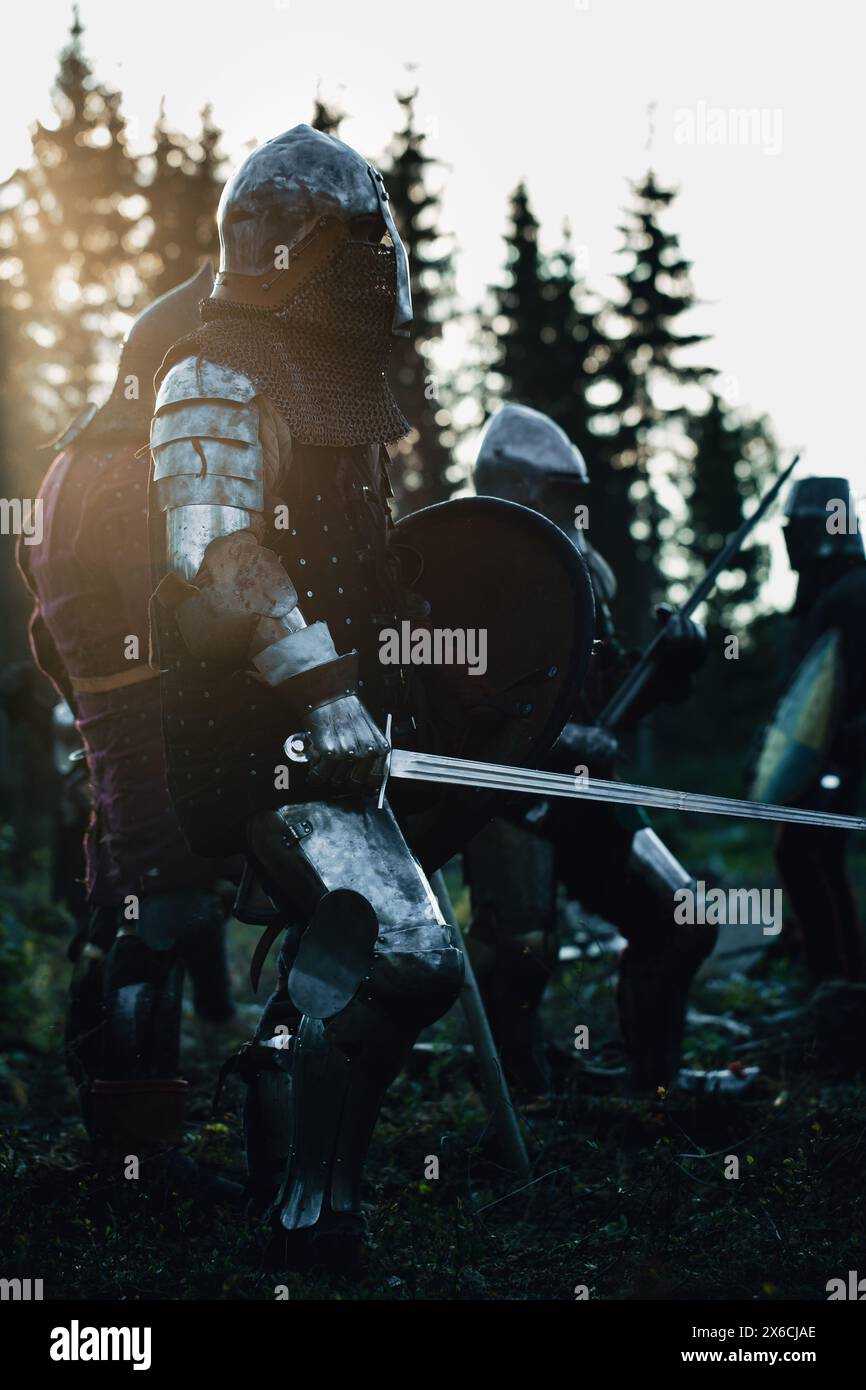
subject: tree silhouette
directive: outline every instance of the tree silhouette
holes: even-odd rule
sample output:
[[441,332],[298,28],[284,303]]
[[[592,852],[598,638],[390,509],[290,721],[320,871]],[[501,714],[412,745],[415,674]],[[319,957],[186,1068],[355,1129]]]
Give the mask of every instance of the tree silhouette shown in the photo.
[[394,135],[383,170],[396,222],[409,256],[414,314],[410,337],[395,339],[388,372],[397,398],[412,427],[411,435],[399,445],[398,463],[393,480],[399,503],[410,510],[446,499],[455,485],[451,450],[455,437],[451,424],[451,399],[433,364],[432,352],[454,300],[452,256],[437,225],[440,199],[428,186],[429,172],[438,162],[425,152],[426,135],[417,126],[415,112],[416,89],[396,96],[406,118],[403,128]]
[[612,389],[614,398],[595,423],[605,442],[593,470],[590,512],[597,529],[593,538],[616,570],[620,588],[617,610],[629,640],[645,643],[653,631],[652,606],[665,595],[661,548],[675,533],[675,525],[658,493],[663,472],[673,479],[683,468],[684,423],[690,412],[688,389],[715,375],[711,369],[680,360],[682,352],[706,340],[705,336],[678,331],[677,320],[696,304],[690,278],[691,263],[682,256],[677,236],[664,230],[659,221],[677,194],[661,186],[651,170],[638,185],[632,185],[634,203],[621,230],[628,266],[619,276],[623,297],[604,317],[608,354],[598,384]]
[[[713,391],[707,412],[691,419],[688,432],[695,447],[688,498],[688,526],[679,532],[679,540],[691,554],[690,579],[695,584],[715,559],[730,534],[737,529],[778,470],[777,449],[766,421],[740,419]],[[760,590],[769,573],[769,549],[751,539],[707,601],[707,625],[725,632],[746,631]]]
[[32,132],[33,160],[29,167],[17,170],[0,188],[4,211],[0,212],[0,275],[6,283],[5,306],[17,321],[13,387],[28,404],[31,429],[47,432],[82,406],[91,386],[105,376],[104,348],[121,337],[123,325],[115,311],[134,308],[140,289],[132,264],[137,253],[136,229],[145,206],[137,180],[136,162],[127,149],[120,95],[96,81],[82,51],[82,28],[76,12],[52,96],[58,122],[53,127],[37,123]]
[[493,311],[484,321],[489,351],[484,393],[487,412],[501,399],[530,406],[552,416],[587,455],[590,466],[596,446],[591,424],[595,409],[587,397],[602,342],[597,326],[595,309],[587,306],[587,289],[576,277],[570,229],[565,225],[562,248],[551,258],[544,258],[538,246],[538,223],[532,211],[525,185],[519,184],[511,198],[510,223],[506,236],[506,283],[492,287]]
[[167,130],[162,107],[154,133],[154,150],[150,160],[152,172],[145,189],[148,202],[147,222],[151,231],[139,262],[139,271],[146,283],[150,297],[156,297],[192,275],[206,256],[216,263],[219,253],[216,213],[224,178],[224,157],[220,151],[221,131],[214,123],[211,106],[206,106],[201,113],[201,129],[195,139]]
[[346,113],[334,103],[330,103],[322,99],[318,92],[314,104],[314,112],[311,122],[313,128],[327,134],[339,137],[339,132]]

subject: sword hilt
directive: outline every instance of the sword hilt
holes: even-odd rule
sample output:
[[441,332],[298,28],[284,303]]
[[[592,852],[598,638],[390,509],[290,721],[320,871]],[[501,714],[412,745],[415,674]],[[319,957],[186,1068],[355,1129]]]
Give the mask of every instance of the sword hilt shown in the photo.
[[[290,761],[301,764],[309,763],[308,749],[309,741],[309,735],[303,732],[297,732],[289,735],[284,744],[284,752]],[[385,759],[382,781],[379,787],[377,805],[378,809],[382,809],[384,803],[385,793],[390,774],[392,754],[393,750],[391,740],[392,716],[389,712],[386,718],[385,737],[388,744],[388,752]]]

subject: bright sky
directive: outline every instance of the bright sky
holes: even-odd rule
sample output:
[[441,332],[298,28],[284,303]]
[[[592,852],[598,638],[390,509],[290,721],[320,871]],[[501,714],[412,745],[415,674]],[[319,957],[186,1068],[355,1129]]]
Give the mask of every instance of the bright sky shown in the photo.
[[[704,302],[688,326],[715,336],[702,355],[724,372],[726,394],[747,409],[768,414],[783,446],[803,448],[808,472],[848,473],[866,494],[866,430],[861,419],[862,357],[858,326],[866,320],[861,240],[864,226],[862,16],[851,0],[618,0],[388,0],[211,0],[207,5],[153,0],[140,7],[109,0],[80,0],[86,50],[99,78],[122,89],[136,144],[145,144],[163,95],[170,124],[194,131],[200,106],[211,100],[230,156],[310,116],[317,85],[349,112],[341,136],[374,160],[380,155],[399,116],[392,94],[406,83],[408,62],[421,88],[417,109],[433,153],[443,160],[444,227],[457,233],[459,289],[469,305],[498,274],[508,193],[525,177],[547,248],[557,245],[562,219],[569,218],[591,287],[609,290],[627,181],[646,169],[647,104],[657,102],[652,162],[660,178],[682,189],[668,222],[694,264],[695,288]],[[0,178],[28,157],[27,124],[50,113],[48,94],[71,13],[65,0],[16,7],[14,60],[0,85]]]

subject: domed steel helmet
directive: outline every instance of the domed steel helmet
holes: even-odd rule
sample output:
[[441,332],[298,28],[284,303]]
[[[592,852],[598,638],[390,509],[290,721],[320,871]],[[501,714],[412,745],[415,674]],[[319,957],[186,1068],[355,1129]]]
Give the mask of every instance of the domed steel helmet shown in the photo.
[[615,593],[616,581],[605,560],[591,550],[586,537],[576,526],[575,489],[589,485],[589,475],[583,456],[561,427],[547,415],[524,405],[506,404],[489,422],[480,446],[473,474],[477,494],[498,497],[536,510],[560,528],[589,561],[597,565],[600,590],[607,598]]
[[859,524],[856,499],[849,480],[843,477],[808,477],[796,481],[789,492],[785,507],[786,524],[783,532],[792,568],[798,571],[815,563],[840,557],[864,558],[864,543]]
[[501,408],[488,424],[478,452],[473,474],[476,491],[482,495],[495,496],[544,511],[544,494],[549,493],[551,485],[586,485],[589,481],[588,471],[582,455],[563,430],[548,416],[525,405],[507,404]]
[[393,244],[396,262],[396,296],[392,332],[405,331],[412,318],[408,258],[396,228],[381,174],[352,148],[336,138],[303,123],[263,143],[249,154],[224,187],[217,213],[221,248],[220,266],[212,296],[215,301],[267,309],[279,309],[302,281],[328,260],[351,235],[350,224],[360,218],[380,218]]

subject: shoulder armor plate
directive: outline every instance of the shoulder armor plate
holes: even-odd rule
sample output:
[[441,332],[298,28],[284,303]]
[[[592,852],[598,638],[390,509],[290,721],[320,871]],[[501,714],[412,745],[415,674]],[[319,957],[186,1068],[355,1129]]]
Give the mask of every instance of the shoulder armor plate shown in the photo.
[[191,356],[173,367],[162,382],[151,427],[151,445],[157,505],[163,510],[198,504],[230,505],[256,512],[264,511],[264,474],[263,451],[259,436],[259,408],[255,400],[256,388],[246,375]]
[[206,359],[189,356],[173,366],[164,377],[157,395],[155,409],[158,415],[164,406],[197,400],[251,402],[257,393],[256,385],[244,374]]

